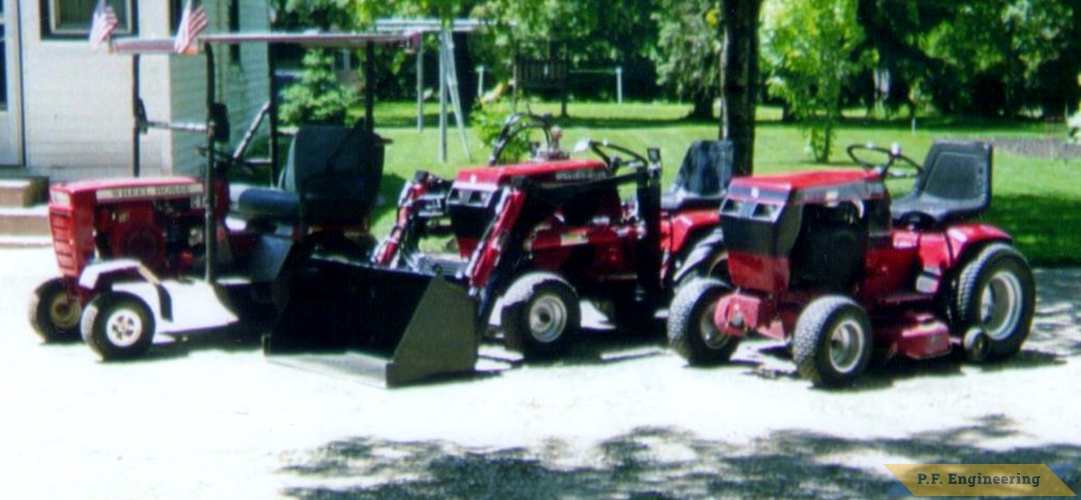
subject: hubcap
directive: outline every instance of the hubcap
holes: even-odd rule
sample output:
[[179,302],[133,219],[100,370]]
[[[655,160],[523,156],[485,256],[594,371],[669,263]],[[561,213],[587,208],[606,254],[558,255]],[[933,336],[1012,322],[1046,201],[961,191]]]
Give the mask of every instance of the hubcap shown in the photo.
[[561,336],[567,326],[568,314],[565,304],[558,298],[552,295],[545,294],[536,298],[530,311],[529,318],[529,326],[533,337],[538,341],[544,343],[553,342]]
[[71,301],[64,293],[60,293],[53,298],[49,305],[49,313],[51,322],[59,329],[64,330],[75,328],[78,324],[81,314],[81,309],[77,302]]
[[831,365],[838,373],[847,373],[852,371],[858,366],[863,348],[864,339],[861,334],[862,330],[861,326],[857,321],[849,319],[837,325],[830,334],[829,343],[829,357]]
[[982,292],[980,302],[980,320],[984,330],[989,337],[995,340],[1000,341],[1006,338],[1015,330],[1021,314],[1021,285],[1017,277],[1012,273],[1001,271],[992,276],[988,281]]
[[130,347],[139,341],[143,334],[143,322],[140,316],[130,309],[121,308],[113,312],[108,318],[105,325],[105,333],[111,344],[120,347]]
[[714,301],[707,307],[703,311],[699,318],[698,325],[698,332],[704,344],[711,349],[719,349],[725,346],[732,338],[720,331],[715,324],[713,320],[716,309],[716,302]]

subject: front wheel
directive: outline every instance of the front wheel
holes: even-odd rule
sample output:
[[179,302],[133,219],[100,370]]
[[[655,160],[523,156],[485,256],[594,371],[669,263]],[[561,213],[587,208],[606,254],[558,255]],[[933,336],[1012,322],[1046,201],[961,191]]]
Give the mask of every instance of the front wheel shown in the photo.
[[980,330],[986,335],[989,344],[986,359],[991,361],[1009,358],[1017,353],[1029,334],[1035,306],[1035,283],[1031,270],[1023,256],[1010,246],[1003,244],[993,244],[984,249],[972,260],[962,268],[957,283],[955,301],[958,322],[955,326],[957,331]]
[[695,279],[680,288],[670,307],[667,325],[667,333],[670,348],[694,366],[716,365],[728,361],[740,343],[740,338],[728,335],[720,331],[715,324],[713,318],[719,300],[728,291],[728,287],[717,279]]
[[74,341],[79,339],[79,323],[82,312],[82,306],[77,297],[69,293],[62,278],[53,278],[39,285],[34,291],[30,301],[28,313],[30,324],[37,334],[46,342]]
[[872,335],[869,317],[863,309],[849,298],[840,296],[827,296],[812,301],[800,315],[796,325],[793,348],[793,356],[800,374],[811,381],[815,386],[832,387],[849,385],[866,369],[872,356]]
[[106,292],[99,295],[88,304],[82,317],[81,326],[82,337],[88,345],[103,361],[124,360],[137,358],[146,353],[151,346],[155,329],[154,316],[145,303],[137,297],[128,293]]
[[719,281],[727,286],[731,283],[731,279],[728,266],[728,255],[726,251],[716,251],[707,256],[707,257],[689,265],[693,266],[683,274],[675,285],[677,291],[693,281],[704,278],[711,278]]
[[504,305],[501,312],[501,323],[507,346],[522,353],[526,359],[540,359],[554,357],[565,352],[569,345],[570,338],[580,330],[581,314],[578,297],[571,285],[555,274],[544,272],[536,272],[523,275],[512,284],[504,296]]

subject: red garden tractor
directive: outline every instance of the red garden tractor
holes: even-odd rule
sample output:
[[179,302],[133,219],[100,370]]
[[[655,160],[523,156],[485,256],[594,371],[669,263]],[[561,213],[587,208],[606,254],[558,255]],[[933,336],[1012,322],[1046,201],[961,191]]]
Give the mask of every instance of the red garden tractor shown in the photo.
[[[559,148],[560,131],[541,115],[510,116],[488,166],[461,169],[451,181],[421,171],[401,192],[396,225],[374,253],[372,263],[311,260],[298,271],[282,321],[267,340],[268,352],[379,346],[392,350],[400,345],[413,345],[409,338],[423,320],[448,339],[429,356],[443,359],[457,345],[456,360],[413,378],[449,371],[472,371],[478,343],[488,332],[488,318],[498,308],[505,344],[530,359],[556,356],[566,349],[581,323],[580,299],[594,301],[617,327],[645,329],[681,277],[723,270],[724,249],[708,245],[718,222],[718,207],[731,175],[729,143],[704,141],[693,146],[673,188],[661,195],[659,152],[653,149],[647,157],[617,145],[587,141],[581,146],[598,156],[593,159],[573,159]],[[499,163],[504,144],[521,131],[539,129],[545,140],[533,143],[529,160],[511,164]],[[387,372],[388,384],[407,381],[392,368],[400,356],[396,354]],[[621,187],[635,191],[634,200],[621,199]],[[448,239],[443,246],[424,247],[441,236]],[[690,254],[694,242],[704,242],[700,254]]]
[[[991,203],[992,146],[977,142],[935,142],[922,166],[900,153],[898,147],[851,146],[847,151],[863,170],[829,170],[745,177],[733,181],[721,209],[722,226],[729,251],[729,280],[703,279],[681,288],[670,309],[668,332],[671,347],[695,366],[726,362],[740,341],[751,332],[788,341],[799,373],[817,386],[848,386],[864,371],[876,351],[885,359],[895,355],[921,359],[945,355],[958,346],[973,360],[997,360],[1016,355],[1030,330],[1036,290],[1030,267],[1003,230],[975,220]],[[903,176],[916,177],[912,192],[892,201],[883,180]]]
[[[381,179],[384,141],[372,130],[372,101],[368,98],[365,119],[357,127],[303,126],[295,133],[285,166],[279,176],[274,153],[269,162],[277,185],[271,188],[234,189],[232,204],[226,170],[247,164],[241,157],[264,113],[253,124],[234,155],[215,152],[216,143],[226,140],[229,129],[224,105],[215,102],[213,44],[293,44],[370,49],[373,43],[399,43],[410,40],[400,35],[226,34],[200,37],[207,64],[207,123],[191,125],[165,124],[147,121],[136,86],[136,131],[155,125],[207,134],[206,178],[141,178],[83,181],[53,186],[50,191],[50,223],[61,276],[39,285],[31,301],[29,314],[32,327],[47,341],[82,337],[103,360],[140,357],[151,345],[155,332],[174,334],[256,316],[272,319],[283,301],[278,284],[288,255],[309,252],[343,254],[353,258],[365,258],[376,241],[368,233],[371,212]],[[111,49],[118,54],[133,54],[137,69],[139,55],[172,53],[171,40],[117,40]],[[271,116],[272,153],[275,149],[274,97],[264,111]]]

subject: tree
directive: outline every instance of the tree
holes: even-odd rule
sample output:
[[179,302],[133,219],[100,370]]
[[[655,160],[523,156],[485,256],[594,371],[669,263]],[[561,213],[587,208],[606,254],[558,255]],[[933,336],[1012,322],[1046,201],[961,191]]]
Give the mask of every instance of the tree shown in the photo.
[[720,65],[719,60],[723,39],[716,34],[720,20],[716,0],[658,0],[657,9],[651,17],[657,23],[658,29],[657,51],[652,54],[657,70],[659,83],[671,87],[678,96],[689,98],[694,105],[689,118],[708,119],[713,117],[712,107],[714,101],[720,93],[719,82]]
[[936,90],[955,90],[951,95],[936,95],[936,101],[944,110],[992,116],[1016,116],[1025,108],[1043,106],[1045,115],[1062,116],[1069,87],[1076,87],[1075,75],[1079,66],[1077,55],[1069,47],[1079,48],[1074,4],[1053,0],[985,0],[980,2],[958,5],[949,22],[940,24],[926,39],[927,54],[945,62],[950,68],[951,85],[937,85]]
[[291,30],[317,28],[327,30],[334,29],[349,30],[356,24],[351,8],[352,0],[272,0],[271,5],[275,13],[274,25],[276,29]]
[[887,101],[894,105],[902,104],[910,95],[928,98],[939,112],[1001,116],[1013,116],[1027,109],[1039,109],[1045,117],[1058,117],[1074,108],[1081,94],[1076,77],[1081,67],[1081,59],[1075,55],[1081,51],[1081,9],[1074,0],[983,0],[979,2],[930,2],[922,0],[858,0],[857,18],[868,37],[862,50],[875,53],[881,68],[889,71],[893,85]]
[[735,175],[748,175],[753,172],[755,132],[755,115],[758,96],[759,62],[759,33],[761,0],[723,0],[723,23],[719,24],[721,37],[724,41],[722,104],[719,137],[732,139],[734,147],[733,167]]
[[[480,0],[470,11],[470,17],[492,21],[483,46],[477,45],[477,57],[494,65],[492,75],[497,78],[510,79],[515,55],[540,58],[565,56],[554,52],[566,46],[566,57],[572,68],[590,69],[609,68],[614,65],[622,66],[626,92],[639,97],[652,98],[656,90],[654,64],[650,58],[657,43],[657,26],[650,16],[654,9],[654,0],[629,0],[621,2],[602,0],[584,0],[571,2],[563,0],[522,1],[518,0]],[[572,90],[587,93],[596,90],[596,76],[589,76],[578,88],[573,87],[576,82],[572,79]]]
[[856,21],[856,0],[774,0],[768,4],[765,29],[766,53],[773,71],[769,84],[770,91],[785,101],[805,132],[814,160],[821,163],[829,162],[835,132],[834,127],[841,118],[843,85],[849,77],[859,71],[864,62],[852,59],[863,40],[862,30]]
[[280,107],[280,116],[284,123],[293,125],[316,124],[326,124],[341,125],[347,122],[348,109],[356,100],[356,93],[338,81],[333,69],[334,59],[333,55],[323,50],[313,50],[306,53],[303,60],[305,70],[301,73],[298,82],[286,88],[282,93],[283,101]]
[[929,32],[946,20],[956,4],[915,0],[858,0],[856,17],[865,34],[864,43],[860,51],[873,54],[876,65],[875,70],[888,76],[890,82],[884,96],[866,96],[865,103],[872,103],[877,97],[888,111],[907,105],[911,118],[915,117],[917,102],[925,97],[921,89],[933,87],[932,82],[943,80],[946,68],[943,62],[926,54],[921,45]]

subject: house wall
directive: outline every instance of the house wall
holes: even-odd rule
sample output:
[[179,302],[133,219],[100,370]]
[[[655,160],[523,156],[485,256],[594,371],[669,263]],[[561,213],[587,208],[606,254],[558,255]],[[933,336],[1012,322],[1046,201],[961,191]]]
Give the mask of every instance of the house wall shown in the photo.
[[[264,44],[250,44],[241,47],[239,59],[233,60],[227,47],[214,46],[217,72],[215,76],[217,101],[228,105],[232,132],[229,153],[241,139],[249,124],[269,96],[267,49]],[[172,79],[171,105],[175,119],[182,121],[199,121],[205,117],[205,60],[200,57],[193,61],[189,58],[175,58],[171,61]],[[205,145],[205,137],[174,133],[170,145],[174,160],[174,171],[190,175],[201,174],[206,160],[197,153],[197,149]],[[262,0],[239,0],[240,32],[268,31],[270,27],[266,2]],[[206,2],[211,27],[218,32],[227,31],[228,2]],[[264,121],[260,132],[265,135],[269,129]]]
[[[40,31],[40,1],[22,2],[25,105],[26,113],[26,159],[31,172],[48,175],[54,181],[132,175],[132,56],[108,54],[104,48],[92,53],[86,40],[43,40]],[[205,118],[205,62],[202,56],[173,57],[145,55],[140,57],[141,92],[148,118],[155,121],[202,122]],[[201,173],[204,160],[195,150],[206,141],[200,134],[151,129],[140,138],[141,157],[140,170],[143,176]],[[138,6],[139,38],[169,38],[173,36],[169,20],[169,2],[141,2]],[[268,29],[266,0],[241,0],[242,28],[258,24],[260,29]],[[209,32],[225,31],[227,24],[226,0],[206,0],[205,5],[210,23]],[[261,98],[256,88],[243,96],[262,102],[268,93],[264,90]],[[238,107],[242,111],[250,106],[246,104]]]
[[[22,2],[23,54],[26,63],[23,67],[24,88],[26,160],[30,170],[60,180],[130,174],[132,167],[131,57],[109,55],[103,48],[91,53],[86,39],[72,40],[43,39],[41,31],[41,2]],[[149,91],[144,96],[148,110],[161,109],[165,69],[161,62],[146,58],[142,67],[142,86]],[[149,1],[139,9],[141,36],[165,36],[164,5],[156,9]],[[161,173],[161,133],[152,133],[143,139],[144,160],[143,171],[151,175]],[[161,19],[159,30],[149,19]]]
[[5,70],[7,91],[7,106],[0,106],[0,166],[15,166],[21,164],[22,160],[21,112],[21,99],[18,91],[20,87],[18,70],[20,63],[18,46],[19,30],[18,16],[19,6],[17,0],[0,0],[3,5],[3,40],[2,49],[6,66]]

